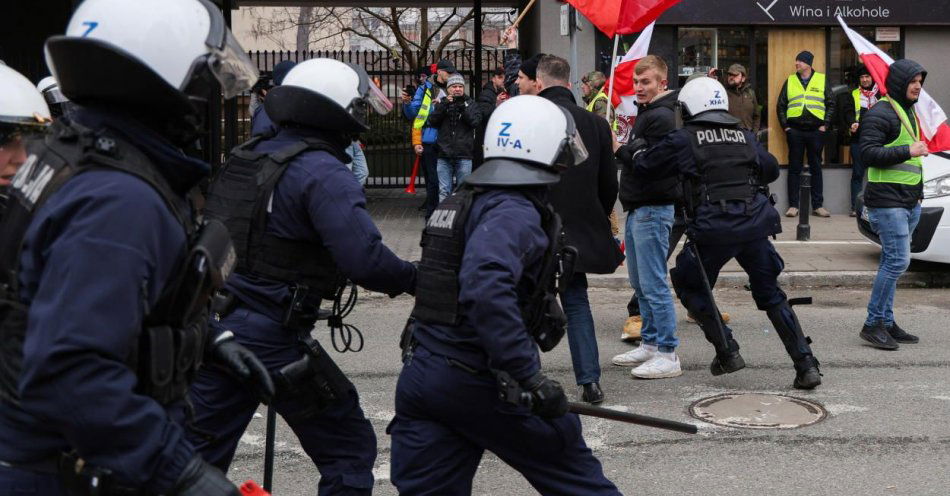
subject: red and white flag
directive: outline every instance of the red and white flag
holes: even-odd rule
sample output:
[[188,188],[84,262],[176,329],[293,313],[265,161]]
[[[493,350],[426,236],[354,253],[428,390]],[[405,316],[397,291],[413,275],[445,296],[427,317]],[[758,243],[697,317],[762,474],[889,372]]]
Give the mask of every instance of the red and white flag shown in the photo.
[[[918,100],[914,107],[923,138],[928,144],[929,152],[950,151],[950,128],[947,121],[947,116],[940,106],[926,91],[922,89]],[[838,16],[838,20],[868,70],[881,93],[887,95],[886,81],[890,65],[895,62],[890,56],[856,32],[849,28],[842,18]]]
[[635,90],[634,83],[635,67],[638,61],[647,56],[655,22],[645,27],[629,50],[614,67],[612,75],[603,91],[610,93],[609,86],[612,81],[613,89],[611,96],[611,104],[615,107],[618,126],[616,134],[621,142],[625,143],[637,114]]
[[588,20],[609,37],[613,38],[616,34],[632,34],[640,31],[659,17],[665,10],[679,2],[681,0],[566,0],[585,16]]

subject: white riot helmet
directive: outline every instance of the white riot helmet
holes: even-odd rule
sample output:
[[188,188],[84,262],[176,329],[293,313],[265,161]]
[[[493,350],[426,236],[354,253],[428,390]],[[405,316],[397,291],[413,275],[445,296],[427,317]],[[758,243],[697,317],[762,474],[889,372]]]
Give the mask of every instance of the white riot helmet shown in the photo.
[[152,118],[166,119],[198,114],[202,109],[192,103],[204,104],[218,86],[226,99],[251,88],[257,79],[258,71],[230,32],[219,9],[208,0],[85,0],[74,12],[64,36],[53,36],[45,43],[47,62],[64,95],[78,105],[120,107],[135,115],[146,115]]
[[477,186],[511,186],[552,184],[559,181],[559,173],[569,167],[582,163],[588,157],[588,153],[577,131],[574,120],[570,113],[547,99],[531,95],[521,95],[507,100],[493,112],[486,127],[484,143],[485,163],[465,179],[465,183]]
[[728,113],[728,96],[724,87],[715,79],[708,77],[700,77],[686,83],[679,92],[678,99],[684,121],[695,122],[704,122],[716,124],[734,125],[739,123],[740,121]]
[[276,123],[283,126],[290,124],[326,130],[354,133],[368,130],[368,113],[370,108],[380,114],[387,114],[394,106],[369,77],[365,70],[357,65],[324,58],[316,58],[299,63],[288,72],[281,85],[270,90],[264,103],[267,114]]
[[52,117],[56,118],[60,117],[69,112],[70,108],[70,104],[69,99],[65,97],[60,90],[57,82],[53,76],[49,76],[42,79],[36,86],[37,90],[41,93],[49,107]]
[[16,134],[42,131],[50,121],[50,111],[43,97],[28,79],[13,69],[4,65],[0,65],[0,146]]

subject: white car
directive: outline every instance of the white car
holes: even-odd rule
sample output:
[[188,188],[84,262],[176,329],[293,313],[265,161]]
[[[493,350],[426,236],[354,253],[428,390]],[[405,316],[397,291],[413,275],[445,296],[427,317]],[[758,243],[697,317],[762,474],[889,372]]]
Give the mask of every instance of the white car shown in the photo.
[[[912,259],[950,264],[950,153],[939,152],[925,157],[923,163],[924,187],[924,198],[922,204],[920,221],[912,237],[911,252]],[[867,219],[867,211],[863,206],[863,198],[859,198],[858,208],[861,214],[858,218],[858,227],[863,236],[880,245],[879,237],[873,232]]]

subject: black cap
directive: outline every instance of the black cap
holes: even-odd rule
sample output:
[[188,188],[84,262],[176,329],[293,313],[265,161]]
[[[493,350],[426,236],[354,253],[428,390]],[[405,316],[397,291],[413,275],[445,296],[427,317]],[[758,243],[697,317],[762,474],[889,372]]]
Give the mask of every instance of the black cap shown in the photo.
[[870,76],[871,74],[870,72],[864,64],[859,64],[856,69],[855,72],[855,77],[860,77],[864,75],[866,75]]
[[452,62],[447,59],[442,59],[438,61],[436,69],[439,70],[444,70],[451,74],[458,72]]
[[547,54],[540,53],[522,62],[519,70],[523,73],[529,78],[533,80],[537,79],[537,70],[540,60]]
[[803,62],[811,67],[813,65],[814,55],[809,51],[806,50],[801,52],[797,55],[795,60]]
[[289,60],[283,60],[274,66],[272,73],[272,77],[273,85],[277,86],[281,85],[284,79],[287,74],[296,64],[296,62]]

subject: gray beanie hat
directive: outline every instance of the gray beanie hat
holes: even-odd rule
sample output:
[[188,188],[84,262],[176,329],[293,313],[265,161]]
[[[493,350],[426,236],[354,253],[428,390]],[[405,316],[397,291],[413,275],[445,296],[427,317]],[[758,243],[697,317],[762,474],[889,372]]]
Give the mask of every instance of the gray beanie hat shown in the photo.
[[459,73],[456,73],[449,76],[446,83],[446,88],[456,84],[462,85],[464,88],[465,82],[464,76]]

